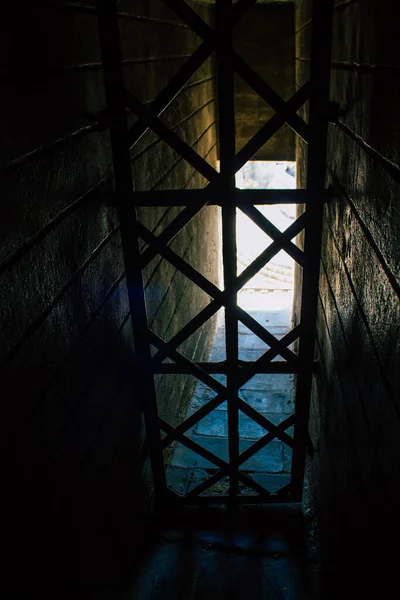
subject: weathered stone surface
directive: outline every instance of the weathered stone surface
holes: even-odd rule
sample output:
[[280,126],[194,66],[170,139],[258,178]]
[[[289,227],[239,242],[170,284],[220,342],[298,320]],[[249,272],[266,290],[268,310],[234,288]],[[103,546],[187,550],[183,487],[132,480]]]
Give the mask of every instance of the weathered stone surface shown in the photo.
[[[80,551],[90,579],[98,568],[97,561],[115,561],[140,541],[153,500],[150,470],[144,447],[143,419],[140,408],[146,393],[132,369],[133,341],[117,211],[113,190],[113,176],[109,133],[98,123],[98,112],[106,108],[95,0],[26,2],[4,6],[1,19],[2,115],[0,234],[0,376],[3,404],[2,437],[9,445],[9,463],[4,483],[8,490],[7,505],[16,518],[10,525],[10,555],[27,568],[24,579],[43,588],[42,564],[60,581],[66,563],[71,573],[78,568]],[[161,0],[122,1],[118,5],[125,83],[144,103],[153,100],[198,45],[198,39]],[[159,256],[144,271],[149,317],[156,333],[169,338],[208,302],[208,298]],[[216,164],[216,137],[214,77],[210,60],[196,74],[180,97],[164,113],[162,119],[211,164]],[[202,188],[206,181],[153,134],[148,132],[131,151],[135,189]],[[202,211],[176,238],[171,246],[217,284],[218,210],[211,207]],[[183,415],[193,388],[184,376],[162,381],[158,387],[162,415],[173,421]],[[157,235],[170,223],[180,209],[139,209],[139,219]],[[200,361],[207,355],[207,335],[213,326],[212,321],[183,345],[183,352]],[[47,551],[38,556],[37,539]],[[14,540],[25,539],[14,552]],[[208,8],[199,9],[208,20]],[[167,403],[173,394],[179,401]]]
[[[272,3],[267,5],[256,5],[242,20],[234,29],[234,47],[238,54],[283,98],[287,100],[295,93],[294,60],[294,15],[293,4],[278,4]],[[274,111],[239,77],[235,77],[235,96],[237,152],[243,147],[273,115]],[[293,160],[295,155],[295,143],[293,131],[285,125],[255,154],[253,160]]]
[[[338,102],[343,112],[341,119],[349,129],[331,125],[329,129],[327,185],[331,186],[334,198],[325,210],[319,306],[317,352],[322,371],[314,383],[310,424],[310,432],[315,451],[309,465],[310,489],[318,511],[322,564],[326,580],[326,598],[335,598],[346,587],[346,597],[389,593],[396,582],[392,575],[396,568],[390,557],[370,552],[370,548],[387,547],[389,537],[399,537],[400,519],[397,509],[400,486],[400,457],[398,449],[400,397],[398,333],[400,329],[399,244],[399,119],[397,109],[391,104],[399,84],[396,68],[398,51],[392,34],[394,2],[345,2],[334,11],[334,32],[331,79],[331,99]],[[311,1],[296,1],[296,57],[308,59],[311,27],[309,22]],[[305,147],[298,144],[298,169],[300,185],[305,186]],[[308,63],[298,61],[297,66],[297,84],[301,86],[308,74]],[[395,168],[385,168],[382,157],[392,162]]]
[[[245,507],[232,511],[215,507],[206,511],[179,515],[175,520],[156,531],[146,554],[130,573],[124,598],[141,600],[169,598],[179,598],[183,600],[209,598],[215,599],[244,598],[251,600],[293,598],[304,600],[311,598],[310,564],[305,542],[305,524],[298,508],[280,507],[264,510],[260,507],[252,509]],[[190,520],[196,514],[195,520]]]

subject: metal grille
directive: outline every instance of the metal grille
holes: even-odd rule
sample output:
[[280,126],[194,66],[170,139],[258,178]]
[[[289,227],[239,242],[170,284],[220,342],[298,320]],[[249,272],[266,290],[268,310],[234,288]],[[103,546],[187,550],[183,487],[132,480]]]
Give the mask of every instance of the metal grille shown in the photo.
[[[137,293],[129,295],[136,351],[139,392],[142,398],[155,488],[158,499],[188,502],[216,502],[218,498],[205,492],[224,477],[229,476],[229,493],[218,500],[224,502],[248,502],[299,501],[302,495],[305,459],[308,437],[309,402],[314,366],[314,348],[323,206],[327,198],[325,188],[325,166],[329,96],[329,74],[332,9],[331,0],[314,0],[312,46],[310,80],[286,102],[233,51],[231,31],[257,0],[216,0],[216,28],[212,29],[182,0],[164,0],[203,41],[191,57],[150,106],[146,106],[123,85],[116,2],[112,0],[98,0],[98,11],[115,178],[128,287]],[[285,250],[303,269],[301,322],[280,340],[275,337],[237,304],[237,292],[281,250]],[[213,51],[216,56],[220,159],[220,173],[211,166],[158,118]],[[212,301],[171,339],[167,343],[148,328],[142,270],[158,253],[210,296]],[[239,190],[235,188],[235,174],[286,122],[308,145],[308,177],[306,190]],[[130,149],[149,128],[155,132],[209,181],[204,190],[182,190],[163,192],[133,192]],[[207,205],[221,205],[224,283],[222,291],[175,252],[168,245],[186,224]],[[153,375],[162,373],[192,374],[216,393],[215,397],[175,428],[158,417]],[[258,373],[295,373],[296,382],[295,412],[277,426],[239,397],[237,390]],[[176,440],[214,465],[218,469],[183,498],[168,489],[162,451]],[[234,76],[235,72],[275,110],[275,114],[239,152],[235,152]],[[277,438],[293,450],[290,482],[274,494],[240,470],[240,465]],[[222,363],[194,363],[177,350],[182,343],[218,311],[225,306],[226,360]],[[228,408],[229,460],[223,460],[198,444],[186,435],[187,431],[226,400]],[[236,209],[241,210],[274,241],[238,276],[236,249]],[[184,206],[185,208],[158,237],[137,220],[135,206]],[[284,232],[279,231],[255,206],[285,203],[305,204],[306,211]],[[269,346],[268,350],[254,362],[238,361],[238,325],[239,321]],[[239,450],[239,411],[266,429],[267,433],[243,452]],[[305,122],[297,113],[298,109],[309,100],[309,123]],[[131,129],[127,126],[126,107],[139,118]],[[291,240],[304,230],[304,247],[301,251]],[[256,493],[248,497],[239,493],[239,483]],[[211,376],[216,373],[226,374],[226,386]],[[296,355],[289,347],[297,339],[299,351]],[[140,253],[139,240],[148,244],[148,248]],[[157,353],[151,357],[150,344],[157,348]],[[278,356],[285,360],[273,361]],[[162,440],[160,430],[166,433]]]

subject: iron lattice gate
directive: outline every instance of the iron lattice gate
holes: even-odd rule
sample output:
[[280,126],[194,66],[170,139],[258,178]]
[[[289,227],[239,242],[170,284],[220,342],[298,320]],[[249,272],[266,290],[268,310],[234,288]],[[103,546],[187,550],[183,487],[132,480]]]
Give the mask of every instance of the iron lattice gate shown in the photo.
[[[233,51],[231,30],[258,0],[216,0],[216,29],[211,29],[184,0],[164,0],[203,41],[191,57],[152,103],[147,107],[124,86],[116,4],[115,0],[98,0],[98,14],[113,161],[128,289],[136,291],[129,296],[143,408],[156,494],[159,499],[174,499],[186,502],[249,502],[300,501],[302,496],[305,460],[308,437],[309,402],[314,366],[314,349],[323,209],[325,199],[325,169],[329,96],[330,55],[332,20],[332,0],[314,0],[310,71],[310,79],[286,102]],[[301,323],[279,340],[236,304],[238,291],[280,250],[285,250],[302,268]],[[158,118],[213,51],[216,57],[219,123],[220,173],[211,166]],[[212,301],[171,339],[166,343],[148,328],[142,270],[158,253],[212,297]],[[308,145],[307,190],[239,190],[235,188],[235,174],[286,122]],[[149,128],[166,142],[210,182],[203,190],[181,190],[165,192],[133,192],[130,149]],[[222,207],[224,286],[222,291],[171,249],[168,245],[183,227],[208,204]],[[155,391],[154,374],[179,373],[193,375],[214,391],[216,396],[175,428],[158,417]],[[248,380],[258,373],[296,373],[295,413],[276,425],[238,396],[238,390]],[[213,464],[218,469],[183,498],[168,489],[162,451],[176,440]],[[275,110],[275,114],[236,155],[235,148],[234,71]],[[276,438],[292,449],[291,481],[274,494],[240,470],[240,466]],[[222,363],[193,363],[178,351],[179,346],[221,308],[225,306],[226,360]],[[188,430],[226,400],[228,415],[229,460],[223,460],[185,435]],[[238,207],[274,241],[238,277],[235,220]],[[184,206],[183,210],[158,237],[136,220],[136,206],[159,206]],[[303,204],[306,210],[285,232],[279,231],[255,206],[287,202]],[[243,363],[238,356],[238,325],[239,321],[268,345],[269,349],[256,361]],[[240,453],[238,424],[240,411],[268,432],[244,451]],[[225,476],[229,476],[229,493],[221,497],[205,494],[213,485]],[[309,104],[308,124],[296,113],[308,100]],[[301,251],[291,240],[304,230],[304,247]],[[138,117],[137,123],[128,129],[126,107]],[[248,496],[239,493],[239,483],[256,493]],[[226,386],[211,376],[216,373],[226,374]],[[139,249],[139,239],[149,245],[144,252]],[[298,339],[298,354],[288,347]],[[150,344],[159,351],[151,357]],[[272,361],[279,355],[284,361]],[[161,440],[160,429],[167,435]]]

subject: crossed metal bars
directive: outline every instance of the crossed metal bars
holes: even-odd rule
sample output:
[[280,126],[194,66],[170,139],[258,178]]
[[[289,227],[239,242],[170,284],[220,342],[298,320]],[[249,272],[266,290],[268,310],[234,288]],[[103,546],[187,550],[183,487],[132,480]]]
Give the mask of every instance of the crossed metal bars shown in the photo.
[[[220,471],[191,491],[191,497],[202,492],[232,471],[232,467],[183,434],[216,408],[228,397],[228,390],[203,369],[177,352],[177,348],[226,303],[227,291],[222,291],[194,268],[167,245],[156,236],[143,225],[139,223],[139,235],[150,246],[142,254],[142,269],[146,266],[157,252],[213,298],[210,304],[201,311],[167,343],[150,331],[150,341],[159,350],[152,358],[154,372],[168,373],[171,368],[170,363],[162,365],[162,361],[167,357],[173,360],[179,368],[178,372],[182,372],[182,367],[218,393],[215,397],[175,429],[160,419],[160,427],[169,434],[162,441],[163,450],[175,440],[182,443],[219,467]],[[242,208],[274,241],[237,277],[235,286],[238,291],[277,253],[284,248],[299,264],[303,264],[303,252],[290,241],[305,227],[306,213],[302,214],[286,231],[281,232],[253,206]],[[241,386],[258,373],[278,355],[285,359],[290,369],[285,372],[297,372],[300,368],[298,356],[288,348],[300,335],[301,328],[298,326],[279,340],[237,305],[234,309],[237,318],[270,347],[256,362],[244,366],[240,369],[237,384]],[[276,437],[293,448],[293,439],[284,431],[293,424],[293,415],[277,426],[253,409],[237,395],[236,400],[239,409],[269,432],[238,457],[237,468]],[[241,473],[238,478],[260,494],[269,495],[269,492]]]
[[[288,101],[284,101],[261,77],[235,53],[232,47],[232,28],[255,5],[257,0],[238,0],[233,7],[231,0],[216,0],[217,23],[215,32],[182,0],[164,0],[203,41],[196,51],[148,108],[123,85],[116,9],[111,0],[98,0],[100,33],[108,104],[113,119],[110,125],[116,185],[119,195],[121,220],[131,219],[131,225],[121,224],[126,263],[136,256],[136,264],[127,266],[127,278],[142,290],[136,299],[130,297],[131,311],[139,316],[132,323],[139,350],[138,355],[150,400],[143,405],[156,490],[165,496],[166,486],[162,450],[176,439],[219,468],[217,472],[190,492],[188,496],[200,500],[199,495],[226,475],[230,475],[230,497],[237,497],[239,481],[256,491],[259,499],[271,501],[271,493],[238,469],[242,464],[276,437],[294,449],[291,483],[272,496],[276,499],[298,499],[301,494],[308,408],[312,371],[322,207],[324,200],[323,179],[326,144],[326,118],[321,107],[328,99],[329,83],[325,74],[329,61],[330,37],[322,38],[331,24],[324,3],[314,0],[314,19],[322,26],[313,28],[314,58],[323,52],[321,61],[311,61],[312,81],[302,86]],[[306,202],[312,207],[284,232],[280,232],[253,205],[275,203],[282,194],[244,194],[235,189],[234,175],[275,133],[286,122],[304,141],[311,142],[308,170],[309,191],[299,190],[290,194],[289,202]],[[224,119],[219,108],[221,169],[219,173],[160,120],[160,116],[214,50],[217,57],[219,103],[224,104]],[[236,293],[282,248],[302,266],[304,276],[301,323],[279,341],[236,304]],[[158,253],[212,297],[211,302],[170,340],[166,343],[147,328],[142,270]],[[170,192],[169,197],[152,192],[134,194],[130,166],[130,149],[150,128],[210,182],[203,191]],[[222,205],[223,224],[224,290],[220,290],[168,246],[181,229],[208,204]],[[216,392],[216,396],[175,429],[157,416],[153,373],[191,373]],[[256,373],[277,372],[298,373],[296,412],[279,425],[275,425],[242,400],[236,391]],[[234,71],[275,110],[275,114],[236,155],[235,150],[233,95],[233,75]],[[178,347],[222,306],[226,307],[227,363],[194,363],[177,351]],[[224,461],[185,436],[185,432],[225,400],[228,399],[229,462]],[[238,206],[274,241],[238,277],[236,271],[235,214]],[[158,237],[137,221],[134,206],[142,205],[149,205],[186,206]],[[237,324],[239,320],[271,347],[255,363],[244,363],[237,358]],[[237,429],[239,409],[268,432],[245,451],[239,454]],[[304,253],[291,241],[307,224],[307,233]],[[310,125],[306,124],[296,113],[310,99]],[[125,105],[139,118],[138,122],[127,130]],[[227,385],[223,386],[210,375],[219,372],[227,373]],[[300,336],[299,357],[287,347]],[[139,254],[139,236],[150,246]],[[294,423],[294,439],[285,432]],[[150,343],[159,351],[150,357]],[[286,361],[270,362],[280,354]],[[159,427],[168,434],[161,441]],[[318,169],[317,177],[312,177],[313,168]],[[173,360],[172,364],[163,362],[167,357]],[[109,19],[116,19],[110,29]],[[322,74],[324,85],[318,86]]]
[[[184,0],[164,0],[191,29],[202,38],[203,42],[191,57],[151,104],[148,108],[133,94],[125,88],[124,95],[126,105],[140,120],[129,129],[129,143],[131,148],[138,142],[146,131],[150,128],[156,133],[210,182],[216,184],[220,178],[220,174],[173,131],[159,119],[160,116],[202,65],[214,51],[218,52],[221,47],[221,41],[210,28]],[[235,173],[286,123],[306,142],[308,139],[308,126],[297,112],[309,98],[309,82],[305,83],[289,100],[285,101],[248,65],[232,50],[231,57],[234,70],[276,113],[253,137],[240,151],[235,158]],[[245,14],[256,4],[257,0],[239,0],[232,8],[232,26],[236,25]]]

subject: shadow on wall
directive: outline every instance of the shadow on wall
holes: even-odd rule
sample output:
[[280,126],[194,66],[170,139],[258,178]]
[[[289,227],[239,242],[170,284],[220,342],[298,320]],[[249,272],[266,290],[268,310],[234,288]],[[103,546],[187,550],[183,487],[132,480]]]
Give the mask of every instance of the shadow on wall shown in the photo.
[[[64,368],[54,387],[42,400],[32,416],[32,410],[26,411],[27,418],[20,422],[21,406],[12,407],[13,417],[10,434],[15,461],[8,464],[10,483],[5,489],[8,537],[7,548],[13,563],[22,569],[13,585],[17,598],[25,586],[58,595],[75,587],[103,588],[112,585],[116,577],[120,582],[125,568],[132,565],[138,545],[143,541],[151,499],[148,462],[143,459],[143,424],[139,408],[140,388],[135,385],[132,369],[132,354],[127,341],[113,324],[106,321],[98,328],[89,345],[81,348]],[[8,381],[9,401],[29,403],[30,378],[26,378],[25,397],[12,398],[12,381]],[[37,371],[36,376],[41,377],[40,368],[47,369],[44,363]],[[25,378],[24,370],[18,372],[18,377]],[[98,369],[90,373],[93,363]],[[3,377],[2,386],[7,383]]]

